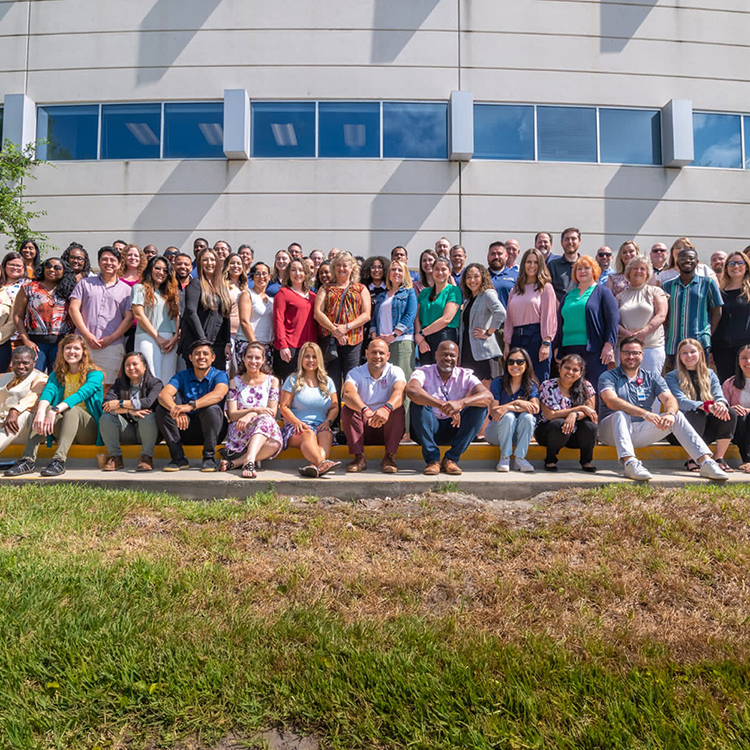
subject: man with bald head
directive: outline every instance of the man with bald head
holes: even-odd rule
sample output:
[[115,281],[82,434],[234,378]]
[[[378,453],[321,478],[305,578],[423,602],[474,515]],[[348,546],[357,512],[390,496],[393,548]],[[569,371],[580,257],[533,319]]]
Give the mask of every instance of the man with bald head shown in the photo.
[[660,278],[661,274],[668,270],[669,250],[666,244],[658,241],[657,243],[653,244],[650,251],[650,258],[653,268],[653,274],[655,281],[660,282]]
[[517,261],[520,254],[520,242],[516,239],[512,238],[505,241],[506,259],[506,267],[509,269],[513,269],[518,270],[517,265]]
[[613,254],[612,249],[607,246],[602,246],[597,251],[596,256],[596,260],[601,270],[601,274],[598,283],[602,285],[606,284],[607,278],[611,275],[612,271],[611,265]]

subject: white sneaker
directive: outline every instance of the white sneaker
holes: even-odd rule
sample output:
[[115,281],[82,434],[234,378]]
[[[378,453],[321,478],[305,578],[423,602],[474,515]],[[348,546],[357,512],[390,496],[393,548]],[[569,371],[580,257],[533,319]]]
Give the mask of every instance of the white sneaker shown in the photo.
[[519,471],[525,473],[533,473],[535,470],[534,466],[527,460],[524,458],[516,457],[515,462],[515,468]]
[[652,479],[652,475],[637,458],[631,458],[626,463],[624,467],[624,477],[637,481],[648,481]]
[[510,457],[501,457],[496,466],[496,471],[503,473],[510,471]]
[[708,458],[700,465],[700,476],[708,479],[721,481],[728,480],[728,474],[724,472],[714,459]]

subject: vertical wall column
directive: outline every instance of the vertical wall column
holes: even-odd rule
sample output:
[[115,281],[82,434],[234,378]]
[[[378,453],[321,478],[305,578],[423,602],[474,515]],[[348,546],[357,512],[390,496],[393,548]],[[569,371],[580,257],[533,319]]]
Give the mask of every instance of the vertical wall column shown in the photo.
[[667,167],[682,167],[691,163],[694,159],[694,141],[692,101],[687,99],[672,99],[662,109],[662,157],[663,165]]
[[9,140],[21,149],[36,140],[36,105],[34,101],[24,94],[6,94],[4,98],[3,123],[3,141]]
[[231,160],[246,160],[250,158],[250,104],[248,94],[245,89],[226,89],[224,93],[224,132],[223,149],[227,158]]
[[453,161],[470,161],[473,155],[474,149],[473,93],[469,91],[452,91],[450,96],[448,112],[449,159]]

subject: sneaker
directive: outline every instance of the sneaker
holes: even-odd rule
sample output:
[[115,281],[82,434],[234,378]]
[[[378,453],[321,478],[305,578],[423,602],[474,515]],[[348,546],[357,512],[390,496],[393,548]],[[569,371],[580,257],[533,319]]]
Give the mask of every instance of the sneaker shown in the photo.
[[214,472],[218,471],[219,465],[214,456],[203,457],[201,472],[207,473]]
[[496,466],[496,471],[498,472],[505,473],[510,471],[510,457],[501,457],[498,462]]
[[52,477],[61,475],[65,473],[65,461],[58,458],[53,458],[47,466],[40,471],[41,476],[48,477]]
[[648,481],[652,479],[652,475],[637,458],[631,458],[626,463],[624,467],[624,476],[635,481]]
[[516,457],[515,464],[515,468],[519,471],[525,473],[531,473],[535,472],[534,466],[525,458]]
[[15,477],[34,472],[35,470],[35,461],[28,458],[23,458],[18,461],[10,468],[4,472],[4,476],[9,477]]
[[163,471],[168,472],[176,472],[185,469],[189,468],[189,461],[184,457],[180,459],[173,459],[167,464],[163,467]]
[[729,478],[727,473],[721,469],[716,460],[708,457],[700,466],[700,476],[711,480],[724,481]]

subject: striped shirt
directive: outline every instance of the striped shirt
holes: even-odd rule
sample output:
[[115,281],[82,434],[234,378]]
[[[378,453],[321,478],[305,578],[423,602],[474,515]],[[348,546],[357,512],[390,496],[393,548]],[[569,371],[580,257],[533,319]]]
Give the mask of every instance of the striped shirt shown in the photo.
[[706,350],[711,345],[711,310],[716,307],[721,307],[723,303],[718,284],[711,278],[696,275],[688,285],[683,285],[679,277],[665,282],[662,288],[669,296],[667,321],[665,325],[666,330],[665,351],[668,355],[676,355],[678,344],[685,338],[696,338]]

